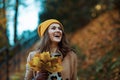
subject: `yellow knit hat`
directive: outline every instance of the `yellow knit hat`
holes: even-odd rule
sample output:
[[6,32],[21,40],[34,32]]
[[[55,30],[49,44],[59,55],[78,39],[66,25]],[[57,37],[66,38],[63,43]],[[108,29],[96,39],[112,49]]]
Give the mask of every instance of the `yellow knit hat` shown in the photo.
[[41,38],[44,34],[44,33],[49,26],[53,23],[57,23],[61,25],[63,27],[62,25],[58,20],[54,19],[51,19],[47,20],[41,23],[38,27],[38,33]]

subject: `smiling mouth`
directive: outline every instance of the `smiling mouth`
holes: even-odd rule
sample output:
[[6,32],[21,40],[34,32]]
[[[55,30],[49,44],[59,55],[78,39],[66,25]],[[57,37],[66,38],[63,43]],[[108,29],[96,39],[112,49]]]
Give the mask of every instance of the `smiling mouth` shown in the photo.
[[56,33],[55,32],[54,37],[59,38],[61,37],[61,34],[60,33]]
[[61,36],[55,35],[57,36],[53,36],[59,38]]

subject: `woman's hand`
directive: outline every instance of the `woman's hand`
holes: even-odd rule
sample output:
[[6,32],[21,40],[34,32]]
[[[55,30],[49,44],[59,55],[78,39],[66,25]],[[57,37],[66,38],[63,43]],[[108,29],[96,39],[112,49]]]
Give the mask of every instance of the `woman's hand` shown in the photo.
[[47,80],[48,78],[48,72],[37,72],[37,74],[35,78],[37,79],[35,80]]

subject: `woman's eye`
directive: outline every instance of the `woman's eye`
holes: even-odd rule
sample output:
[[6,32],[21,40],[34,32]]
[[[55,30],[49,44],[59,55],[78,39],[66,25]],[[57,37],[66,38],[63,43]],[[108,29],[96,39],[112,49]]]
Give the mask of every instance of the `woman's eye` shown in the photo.
[[60,27],[57,29],[62,30],[62,28]]
[[63,30],[61,29],[63,28],[54,26],[50,29],[54,30],[58,29],[59,30]]
[[53,27],[51,29],[55,30],[57,28]]

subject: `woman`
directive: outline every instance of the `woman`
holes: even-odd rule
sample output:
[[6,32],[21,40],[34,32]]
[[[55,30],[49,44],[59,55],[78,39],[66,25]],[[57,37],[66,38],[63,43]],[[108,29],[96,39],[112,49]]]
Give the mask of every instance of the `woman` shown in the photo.
[[32,80],[34,78],[36,80],[76,80],[77,76],[76,77],[77,73],[77,57],[76,55],[71,48],[66,38],[64,31],[63,26],[58,20],[54,19],[51,19],[47,20],[41,23],[38,28],[38,33],[41,38],[41,42],[40,45],[39,50],[35,51],[29,53],[27,60],[28,63],[37,52],[43,53],[41,52],[49,51],[51,54],[51,56],[59,56],[62,60],[62,64],[63,68],[62,72],[57,72],[52,74],[51,72],[51,74],[47,72],[41,72],[37,73],[31,70],[27,63],[26,65],[26,69],[25,80]]

